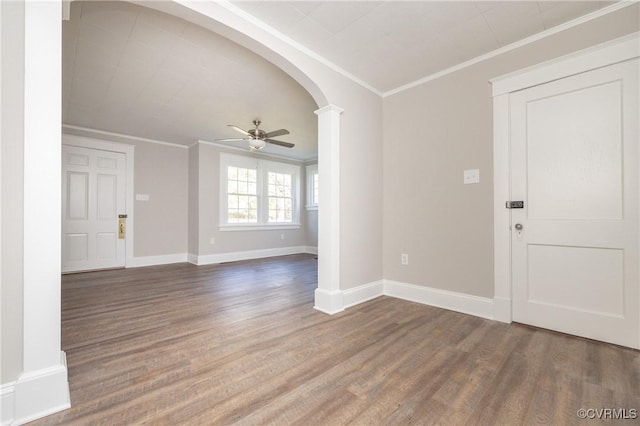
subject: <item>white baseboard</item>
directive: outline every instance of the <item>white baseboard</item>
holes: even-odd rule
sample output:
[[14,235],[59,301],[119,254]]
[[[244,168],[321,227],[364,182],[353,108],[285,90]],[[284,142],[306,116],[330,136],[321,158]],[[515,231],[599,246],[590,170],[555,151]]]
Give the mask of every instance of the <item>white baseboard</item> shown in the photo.
[[384,280],[384,294],[389,296],[446,309],[489,319],[494,319],[494,301],[493,299],[437,289],[389,280]]
[[316,246],[305,246],[305,253],[311,254],[318,255],[318,247]]
[[197,265],[203,265],[234,261],[254,259],[303,253],[313,254],[317,255],[318,251],[317,247],[309,246],[293,246],[289,247],[234,252],[224,253],[200,256],[192,253],[180,253],[165,255],[135,257],[128,260],[127,264],[127,268],[142,267],[187,262]]
[[1,418],[2,424],[21,425],[71,407],[65,352],[61,352],[61,364],[52,367],[22,374],[17,381],[2,385],[2,411]]
[[374,282],[366,284],[354,288],[343,290],[343,298],[344,308],[348,308],[373,299],[383,295],[384,293],[384,280],[379,280]]
[[130,262],[127,263],[127,268],[136,267],[154,266],[158,265],[178,263],[187,262],[187,253],[177,253],[175,254],[162,255],[152,256],[148,256],[136,257],[132,258]]
[[[485,318],[506,322],[510,323],[510,301],[500,301],[492,299],[405,283],[384,279],[341,291],[328,292],[316,288],[315,297],[315,308],[327,314],[334,314],[367,301],[383,295],[441,308]],[[505,308],[509,318],[506,317]]]
[[246,260],[270,257],[297,254],[306,252],[306,246],[292,246],[286,247],[265,249],[236,252],[223,253],[197,256],[195,260],[195,265],[204,265],[235,261]]
[[331,315],[344,311],[343,291],[338,290],[334,291],[330,291],[318,288],[315,289],[314,296],[315,301],[314,304],[314,309],[318,310],[324,313]]
[[14,380],[13,382],[3,383],[0,389],[0,421],[2,425],[9,425],[13,422],[14,416],[14,409],[15,401],[14,403],[15,386],[16,382]]

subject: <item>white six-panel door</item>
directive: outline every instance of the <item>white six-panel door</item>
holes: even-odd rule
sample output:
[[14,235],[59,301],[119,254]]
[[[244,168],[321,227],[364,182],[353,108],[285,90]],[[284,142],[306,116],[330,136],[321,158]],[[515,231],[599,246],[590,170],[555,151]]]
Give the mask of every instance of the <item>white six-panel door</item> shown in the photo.
[[62,156],[62,271],[67,272],[122,267],[125,265],[125,240],[119,233],[119,214],[125,214],[126,186],[126,154],[63,145]]
[[537,86],[510,94],[511,144],[511,200],[524,200],[524,209],[512,209],[512,245],[513,317],[515,321],[636,348],[640,347],[639,292],[638,261],[639,257],[638,96],[638,60],[634,59]]

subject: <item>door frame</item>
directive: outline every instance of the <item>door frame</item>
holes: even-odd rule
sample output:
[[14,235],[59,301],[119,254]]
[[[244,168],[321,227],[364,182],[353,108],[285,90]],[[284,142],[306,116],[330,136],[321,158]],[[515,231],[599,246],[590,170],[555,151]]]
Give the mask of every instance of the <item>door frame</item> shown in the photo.
[[126,171],[126,183],[125,212],[127,215],[127,235],[125,241],[125,268],[134,267],[134,222],[134,162],[135,146],[131,145],[89,138],[75,135],[62,134],[62,145],[121,153],[125,155]]
[[494,213],[494,320],[511,323],[513,318],[512,311],[511,240],[511,211],[505,207],[505,202],[510,200],[511,189],[510,134],[509,99],[510,93],[573,75],[640,57],[640,31],[623,37],[546,62],[495,78],[491,79],[493,103],[493,125],[494,139],[493,143]]

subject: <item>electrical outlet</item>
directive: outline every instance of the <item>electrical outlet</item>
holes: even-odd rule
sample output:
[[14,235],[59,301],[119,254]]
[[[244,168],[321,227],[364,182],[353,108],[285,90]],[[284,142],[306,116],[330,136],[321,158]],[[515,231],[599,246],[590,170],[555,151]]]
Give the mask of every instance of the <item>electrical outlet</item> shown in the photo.
[[478,183],[480,182],[479,169],[472,169],[470,170],[464,170],[464,178],[463,180],[464,184],[473,184]]
[[283,240],[285,239],[285,234],[284,233],[282,234],[281,235],[280,237],[282,241]]
[[401,254],[401,264],[404,265],[408,265],[409,263],[409,258],[408,254]]
[[210,237],[210,245],[215,245],[215,237]]

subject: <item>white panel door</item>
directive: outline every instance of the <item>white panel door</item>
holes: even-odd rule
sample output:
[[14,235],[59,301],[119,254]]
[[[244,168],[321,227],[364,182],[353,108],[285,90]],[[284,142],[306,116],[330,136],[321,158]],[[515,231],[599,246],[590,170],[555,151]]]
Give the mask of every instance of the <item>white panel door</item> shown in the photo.
[[125,239],[119,235],[119,214],[126,214],[126,154],[63,145],[62,156],[62,272],[68,272],[121,267],[125,267]]
[[640,347],[639,235],[638,120],[638,63],[636,59],[536,86],[510,95],[511,138],[511,200],[524,202],[524,209],[512,209],[512,253],[513,319],[520,322],[594,339],[636,348]]

